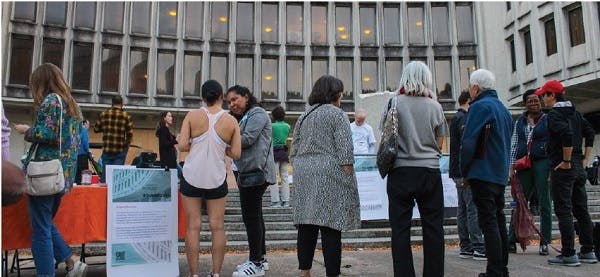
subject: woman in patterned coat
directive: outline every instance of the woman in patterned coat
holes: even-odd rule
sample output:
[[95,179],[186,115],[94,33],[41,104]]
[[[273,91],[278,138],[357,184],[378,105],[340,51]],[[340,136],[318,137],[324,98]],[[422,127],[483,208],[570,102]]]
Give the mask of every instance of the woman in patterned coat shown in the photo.
[[294,170],[295,196],[294,200],[294,223],[298,229],[297,251],[301,276],[309,276],[319,231],[321,231],[324,258],[327,276],[340,276],[341,254],[341,232],[360,228],[359,200],[356,177],[353,168],[354,159],[352,138],[349,119],[339,107],[342,97],[343,83],[335,77],[325,75],[317,80],[309,97],[310,108],[299,118],[295,127],[291,149],[291,157]]

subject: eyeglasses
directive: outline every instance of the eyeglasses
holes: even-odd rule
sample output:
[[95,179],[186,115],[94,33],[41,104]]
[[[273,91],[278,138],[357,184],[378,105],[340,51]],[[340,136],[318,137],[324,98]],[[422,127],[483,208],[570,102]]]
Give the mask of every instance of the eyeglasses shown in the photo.
[[539,99],[535,98],[537,99],[530,99],[525,102],[529,104],[532,103],[538,103],[540,102]]

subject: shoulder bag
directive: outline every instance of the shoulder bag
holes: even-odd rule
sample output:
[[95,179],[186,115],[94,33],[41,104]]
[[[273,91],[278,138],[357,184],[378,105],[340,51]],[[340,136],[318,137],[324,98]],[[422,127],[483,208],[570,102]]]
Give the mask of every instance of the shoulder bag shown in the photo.
[[37,142],[26,170],[26,182],[27,194],[35,196],[45,196],[59,193],[65,189],[65,180],[61,161],[62,153],[62,138],[61,140],[63,117],[63,109],[61,97],[56,93],[61,107],[58,135],[59,145],[58,158],[47,161],[32,161],[35,157],[39,144]]
[[377,167],[382,178],[385,178],[393,168],[398,152],[398,118],[396,106],[396,98],[395,96],[390,99],[382,127],[381,142],[377,154]]

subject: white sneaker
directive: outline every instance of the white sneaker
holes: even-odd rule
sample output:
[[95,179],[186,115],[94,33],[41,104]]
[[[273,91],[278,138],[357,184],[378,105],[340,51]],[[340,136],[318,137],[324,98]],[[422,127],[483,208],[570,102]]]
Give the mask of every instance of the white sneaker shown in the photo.
[[87,270],[87,264],[83,263],[80,261],[76,261],[73,266],[73,268],[69,271],[67,272],[66,277],[81,277],[86,276]]
[[[262,266],[264,271],[268,271],[269,269],[269,264],[267,259],[262,259],[261,262]],[[248,260],[241,264],[236,266],[236,270],[239,270],[243,267],[247,266],[252,263],[250,260]]]
[[242,267],[237,270],[238,271],[233,272],[232,277],[256,276],[264,276],[265,274],[262,264],[258,266],[251,262],[252,263],[248,263],[242,264]]

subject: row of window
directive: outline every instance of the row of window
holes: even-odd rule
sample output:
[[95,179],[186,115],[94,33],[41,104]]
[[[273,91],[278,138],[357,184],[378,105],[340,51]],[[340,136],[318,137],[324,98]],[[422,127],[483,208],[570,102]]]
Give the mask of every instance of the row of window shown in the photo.
[[[375,4],[361,4],[359,8],[359,31],[353,33],[353,7],[345,3],[336,3],[334,7],[334,19],[328,18],[328,3],[310,3],[310,43],[317,45],[329,44],[327,28],[331,21],[335,23],[334,40],[337,45],[355,45],[353,35],[359,33],[358,44],[363,45],[380,45],[382,39],[383,45],[399,45],[403,42],[402,22],[408,26],[407,40],[410,45],[423,45],[428,43],[426,28],[431,31],[432,44],[451,45],[450,14],[448,3],[436,2],[431,3],[430,13],[426,14],[425,3],[407,3],[407,18],[403,19],[403,14],[399,4],[384,3],[383,11],[382,26],[377,25],[378,14]],[[202,39],[210,36],[211,40],[229,41],[231,19],[229,2],[157,2],[158,33],[153,35],[168,37],[178,37],[178,18],[183,12],[183,36],[187,39]],[[236,4],[235,32],[237,41],[255,42],[254,29],[255,23],[260,25],[260,42],[269,43],[280,43],[284,38],[279,37],[279,5],[285,5],[285,41],[291,44],[304,44],[304,3],[290,3],[282,4],[275,2],[253,3],[241,2]],[[96,30],[96,10],[99,5],[103,7],[101,31],[111,33],[124,33],[124,19],[126,4],[122,2],[74,2],[73,28]],[[457,44],[475,44],[472,3],[456,3],[454,12],[456,20]],[[129,33],[133,35],[150,36],[152,31],[152,2],[131,2],[131,11]],[[43,21],[45,25],[67,27],[67,2],[46,2],[45,16]],[[14,2],[13,21],[36,22],[37,2]],[[209,9],[210,35],[204,33],[204,8]],[[259,5],[261,16],[255,17],[255,5]]]
[[[585,43],[585,33],[582,9],[580,4],[574,7],[572,6],[566,9],[566,14],[568,26],[570,47],[574,47]],[[542,19],[546,50],[546,56],[550,56],[558,52],[557,43],[556,26],[554,16],[547,16]],[[526,65],[533,63],[533,58],[532,41],[530,27],[528,26],[519,31],[523,42],[525,58],[524,59]],[[511,55],[511,69],[513,73],[517,70],[516,54],[514,38],[512,34],[507,40]],[[598,4],[599,15],[600,13],[600,4]]]
[[[128,55],[129,62],[125,77],[128,77],[128,93],[139,94],[148,94],[147,90],[149,73],[148,66],[149,59],[156,59],[156,95],[176,95],[175,88],[177,51],[158,50],[155,57],[150,57],[149,49],[132,47],[129,51],[120,46],[103,45],[100,51],[100,87],[96,89],[91,87],[92,70],[94,62],[94,45],[90,43],[73,42],[71,60],[71,85],[74,90],[88,91],[119,92],[120,76],[123,55]],[[382,66],[377,59],[364,59],[360,60],[360,93],[369,93],[381,90],[396,91],[402,71],[402,58],[386,58]],[[34,41],[31,36],[13,34],[11,42],[10,70],[8,84],[26,86],[31,71]],[[183,78],[182,95],[187,96],[199,97],[202,78],[202,52],[183,51],[183,66],[181,74]],[[260,56],[260,80],[261,96],[263,100],[278,99],[279,68],[279,56]],[[303,100],[305,60],[303,57],[286,57],[284,66],[286,74],[286,99]],[[453,61],[451,57],[435,57],[432,70],[435,78],[435,86],[440,99],[453,99],[452,84]],[[253,88],[258,76],[254,76],[255,59],[254,55],[235,55],[235,83]],[[353,58],[337,57],[335,61],[335,75],[342,80],[345,85],[344,98],[352,101],[354,90]],[[214,79],[225,85],[229,83],[228,69],[229,55],[212,53],[203,57],[209,58],[209,78]],[[50,62],[62,68],[65,50],[64,40],[44,39],[42,45],[42,62]],[[476,59],[472,57],[459,57],[460,89],[466,89],[468,85],[468,76],[476,67]],[[311,85],[318,77],[329,73],[329,57],[313,57],[309,60],[311,64]],[[411,59],[427,62],[425,57]],[[381,77],[378,72],[383,65]]]

